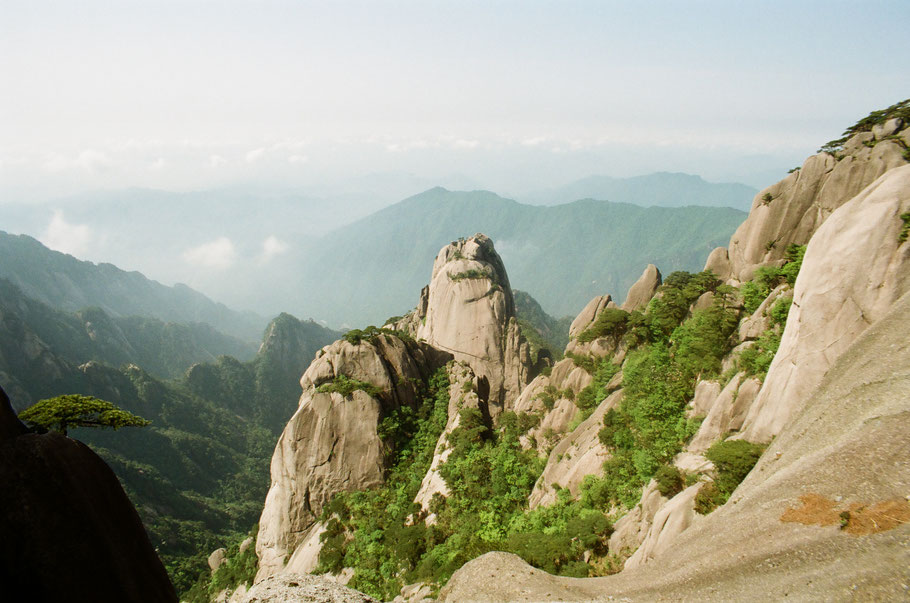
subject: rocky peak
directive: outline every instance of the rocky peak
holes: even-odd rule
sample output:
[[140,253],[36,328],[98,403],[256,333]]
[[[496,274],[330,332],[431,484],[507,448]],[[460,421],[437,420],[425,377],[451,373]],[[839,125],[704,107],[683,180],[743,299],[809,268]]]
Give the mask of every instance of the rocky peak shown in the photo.
[[467,364],[480,377],[489,381],[491,412],[515,399],[528,381],[531,364],[529,347],[521,336],[515,317],[515,305],[506,270],[490,238],[481,233],[453,242],[441,249],[435,260],[430,283],[418,309],[426,308],[416,331],[417,338]]

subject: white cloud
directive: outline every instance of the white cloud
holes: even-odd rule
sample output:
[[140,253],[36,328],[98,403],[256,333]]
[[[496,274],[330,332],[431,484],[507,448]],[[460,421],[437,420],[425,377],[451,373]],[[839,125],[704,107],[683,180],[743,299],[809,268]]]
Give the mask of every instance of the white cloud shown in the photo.
[[273,235],[271,235],[264,240],[262,246],[262,252],[259,258],[260,263],[266,263],[278,255],[285,253],[289,248],[288,244]]
[[210,242],[188,249],[183,254],[183,258],[188,262],[206,268],[210,268],[216,270],[225,270],[235,263],[236,253],[232,240],[222,236]]
[[459,139],[454,142],[453,147],[461,149],[473,149],[479,147],[479,141],[475,140]]
[[226,159],[220,155],[216,155],[209,156],[209,163],[211,167],[216,168],[228,162]]
[[537,146],[547,141],[546,137],[539,136],[537,137],[527,138],[522,140],[521,144],[525,146]]
[[91,173],[103,171],[110,167],[111,161],[107,154],[91,149],[86,149],[79,154],[75,161],[75,165],[82,168]]
[[78,257],[84,255],[89,248],[93,238],[92,232],[88,225],[82,224],[73,224],[66,222],[62,211],[56,209],[40,240],[49,248]]
[[287,162],[293,164],[304,164],[309,161],[309,157],[305,155],[295,155],[288,156]]
[[153,171],[159,171],[165,167],[165,162],[164,158],[160,157],[151,163],[151,164],[149,169]]
[[246,162],[252,163],[258,160],[263,156],[265,152],[265,148],[257,148],[246,153],[245,158]]

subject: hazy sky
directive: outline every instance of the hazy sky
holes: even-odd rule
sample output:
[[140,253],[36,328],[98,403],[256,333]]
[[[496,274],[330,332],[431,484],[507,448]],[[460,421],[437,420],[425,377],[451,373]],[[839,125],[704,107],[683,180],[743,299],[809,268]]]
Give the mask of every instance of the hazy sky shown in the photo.
[[506,193],[559,184],[593,173],[623,176],[663,170],[696,172],[710,179],[766,184],[765,174],[794,165],[864,114],[910,96],[910,72],[905,61],[910,1],[872,1],[506,2],[170,1],[0,1],[0,202],[38,199],[89,190],[133,186],[186,190],[245,183],[332,188],[355,176],[386,171],[409,172],[432,180],[454,175]]

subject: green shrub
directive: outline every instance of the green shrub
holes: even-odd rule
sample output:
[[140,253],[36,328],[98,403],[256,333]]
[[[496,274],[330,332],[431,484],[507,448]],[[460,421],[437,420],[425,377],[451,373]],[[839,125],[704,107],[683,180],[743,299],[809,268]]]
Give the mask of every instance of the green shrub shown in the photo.
[[724,494],[729,495],[747,475],[758,461],[764,450],[763,446],[743,440],[727,440],[713,444],[704,455],[714,464],[717,471],[717,478],[715,482],[719,490]]
[[602,337],[609,337],[618,338],[623,335],[628,324],[629,317],[629,313],[623,310],[616,308],[606,308],[600,312],[593,324],[577,336],[577,341],[584,343],[589,342]]
[[670,498],[681,492],[684,486],[684,478],[682,473],[677,467],[670,465],[663,465],[657,471],[654,476],[659,492],[664,496]]
[[397,337],[407,342],[414,342],[410,334],[404,331],[385,328],[378,328],[372,324],[364,329],[352,329],[345,333],[342,338],[353,345],[358,345],[365,340],[371,343],[375,344],[380,335],[389,335]]
[[596,369],[597,361],[593,356],[574,353],[572,352],[567,352],[565,356],[571,359],[575,365],[583,369],[593,375]]
[[843,149],[843,144],[851,137],[857,133],[871,131],[875,125],[883,124],[890,119],[897,117],[902,119],[906,123],[910,122],[910,98],[899,102],[885,109],[874,111],[845,130],[841,138],[828,142],[819,149],[819,153],[824,152],[837,156],[839,151]]
[[910,213],[904,213],[899,216],[903,222],[898,238],[899,243],[905,242],[910,236]]
[[769,193],[765,193],[762,198],[762,200],[765,204],[769,204],[773,199],[772,195]]
[[713,483],[705,483],[699,490],[694,500],[694,509],[697,513],[705,515],[711,512],[720,505],[724,504],[725,500]]
[[381,389],[369,383],[354,379],[342,374],[338,374],[331,382],[323,383],[315,389],[319,393],[338,393],[345,397],[351,396],[355,390],[359,390],[363,391],[372,397],[377,397],[382,393]]
[[463,272],[457,273],[447,273],[450,279],[455,282],[468,279],[488,279],[493,280],[494,276],[492,269],[470,269]]
[[795,286],[795,282],[802,264],[806,250],[806,245],[791,244],[787,248],[785,254],[785,262],[779,270],[780,273],[791,287]]

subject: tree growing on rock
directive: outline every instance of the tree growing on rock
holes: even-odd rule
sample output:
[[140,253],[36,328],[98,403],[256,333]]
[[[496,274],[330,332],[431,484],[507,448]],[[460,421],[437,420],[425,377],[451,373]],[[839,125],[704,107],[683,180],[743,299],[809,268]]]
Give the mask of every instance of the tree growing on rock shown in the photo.
[[78,427],[110,428],[115,429],[132,426],[140,427],[149,425],[150,421],[117,407],[113,403],[90,396],[75,394],[66,394],[42,400],[21,412],[19,418],[34,427],[47,430],[54,430],[66,435],[69,428]]

